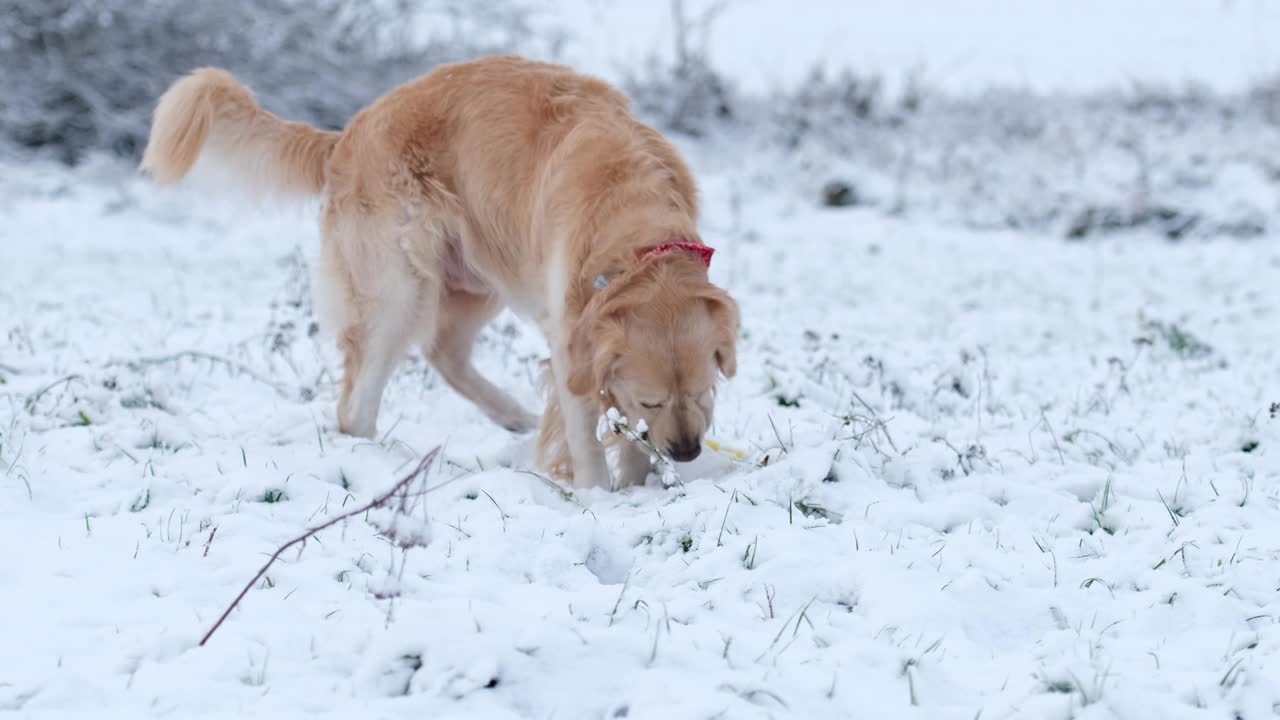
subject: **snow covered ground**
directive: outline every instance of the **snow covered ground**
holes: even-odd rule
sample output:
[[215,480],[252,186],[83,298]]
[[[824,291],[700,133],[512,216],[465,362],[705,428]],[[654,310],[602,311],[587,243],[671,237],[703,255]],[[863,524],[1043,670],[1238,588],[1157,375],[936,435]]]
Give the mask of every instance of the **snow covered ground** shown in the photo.
[[[1280,133],[1262,105],[1235,112],[1230,99],[1137,111],[1065,97],[1004,103],[983,98],[896,125],[816,125],[798,146],[744,130],[682,143],[705,191],[705,239],[718,249],[711,272],[743,306],[738,377],[723,386],[714,438],[746,453],[741,463],[709,452],[673,486],[570,493],[531,473],[531,440],[498,430],[445,387],[420,357],[409,357],[387,390],[379,443],[356,441],[335,432],[336,353],[313,329],[304,260],[317,241],[311,211],[249,212],[191,189],[164,193],[111,164],[71,171],[35,163],[0,163],[0,712],[20,717],[736,718],[1264,718],[1280,716],[1280,370],[1276,357]],[[1231,93],[1275,69],[1276,7],[1251,0],[1048,4],[1036,15],[1019,3],[879,3],[833,15],[833,3],[786,4],[792,20],[773,28],[778,2],[733,3],[709,44],[716,65],[751,91],[792,82],[819,56],[890,74],[919,61],[949,92],[1012,82],[1037,91],[1110,89],[1131,78],[1160,82],[1196,78]],[[573,0],[560,13],[607,28],[569,47],[568,58],[604,74],[660,45],[662,14],[623,3]],[[534,330],[505,315],[484,334],[477,360],[484,372],[536,409],[536,368],[546,349]],[[284,554],[202,648],[200,639],[279,545],[378,496],[437,445],[443,453],[400,514],[383,509],[343,522]],[[1088,207],[1194,212],[1201,225],[1243,223],[1248,233],[1173,236],[1142,222],[1066,242],[1063,226]],[[820,208],[820,186],[833,176],[853,180],[864,202],[853,209]]]
[[[312,336],[298,249],[313,247],[315,230],[306,213],[249,215],[206,206],[197,192],[160,193],[109,168],[74,173],[35,166],[6,169],[0,212],[1,317],[0,596],[5,628],[0,660],[0,705],[25,717],[755,717],[1084,718],[1273,717],[1280,706],[1280,475],[1275,336],[1280,248],[1268,240],[1172,244],[1144,236],[1089,243],[901,222],[874,210],[828,210],[743,182],[754,160],[728,160],[688,146],[707,194],[706,238],[720,249],[711,272],[740,298],[745,322],[739,377],[724,387],[715,437],[748,453],[742,465],[714,457],[682,471],[682,487],[565,493],[528,473],[530,441],[493,428],[415,357],[389,387],[379,443],[357,442],[334,432],[333,352]],[[407,517],[380,511],[326,531],[276,564],[204,647],[195,644],[271,552],[303,529],[370,500],[434,445],[445,451]],[[505,318],[485,334],[481,367],[533,406],[541,342],[529,328]]]

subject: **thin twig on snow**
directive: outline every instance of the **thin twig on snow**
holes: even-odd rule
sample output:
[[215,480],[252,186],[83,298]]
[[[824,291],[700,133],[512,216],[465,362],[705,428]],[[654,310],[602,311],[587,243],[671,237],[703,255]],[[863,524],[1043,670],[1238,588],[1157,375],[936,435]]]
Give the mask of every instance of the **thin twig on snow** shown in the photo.
[[423,476],[441,448],[437,447],[425,455],[412,471],[396,482],[391,488],[368,503],[312,528],[282,545],[277,549],[263,566],[244,587],[198,643],[203,647],[209,639],[221,626],[230,614],[239,604],[248,592],[265,574],[274,563],[286,550],[305,541],[316,534],[349,518],[383,506],[398,495],[407,494],[408,486],[416,479]]

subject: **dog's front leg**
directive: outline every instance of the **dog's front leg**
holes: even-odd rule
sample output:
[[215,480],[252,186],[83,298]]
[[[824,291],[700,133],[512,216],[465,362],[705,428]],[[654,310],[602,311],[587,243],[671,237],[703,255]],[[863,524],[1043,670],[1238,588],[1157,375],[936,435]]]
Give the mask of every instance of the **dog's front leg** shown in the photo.
[[627,442],[622,445],[619,454],[619,488],[625,487],[643,485],[652,468],[652,464],[648,450],[635,442]]
[[610,487],[610,478],[604,448],[595,434],[599,418],[598,405],[593,398],[578,396],[569,391],[565,379],[570,375],[566,355],[563,351],[553,353],[552,362],[556,388],[559,397],[564,425],[565,438],[573,464],[574,485],[579,488],[596,487]]

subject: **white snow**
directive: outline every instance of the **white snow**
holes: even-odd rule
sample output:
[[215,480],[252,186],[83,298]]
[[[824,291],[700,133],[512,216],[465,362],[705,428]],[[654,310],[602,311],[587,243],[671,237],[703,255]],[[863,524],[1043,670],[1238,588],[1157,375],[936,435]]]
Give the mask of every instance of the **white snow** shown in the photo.
[[[249,212],[193,189],[162,192],[110,165],[67,171],[36,163],[0,164],[0,712],[22,717],[829,718],[1266,718],[1280,714],[1280,424],[1276,330],[1280,325],[1280,249],[1273,229],[1255,239],[1170,242],[1132,231],[1070,244],[1056,232],[978,232],[928,212],[896,218],[882,207],[820,210],[811,195],[824,178],[803,176],[781,151],[723,140],[683,144],[705,192],[705,239],[718,250],[711,274],[742,303],[739,375],[720,390],[714,439],[747,459],[709,451],[670,487],[655,475],[645,488],[569,492],[530,473],[533,439],[505,434],[444,386],[419,356],[409,357],[388,388],[376,444],[338,435],[334,421],[336,353],[312,328],[303,257],[316,246],[313,212]],[[867,16],[788,2],[789,21],[760,29],[778,2],[732,4],[712,50],[744,84],[795,77],[819,56],[893,70],[920,54],[954,86],[1024,80],[1035,89],[1089,89],[1137,76],[1239,86],[1275,64],[1277,7],[1248,0],[1046,4],[1035,22],[1023,2],[875,4]],[[537,409],[537,370],[546,348],[536,332],[505,314],[483,335],[476,359],[484,373]],[[436,445],[444,457],[406,501],[342,523],[281,557],[203,648],[198,642],[277,546],[381,494]],[[651,31],[631,4],[580,2],[622,22],[570,49],[600,68],[649,52]],[[1274,215],[1277,184],[1245,151],[1190,201],[1246,202]],[[915,198],[940,192],[921,180]]]
[[[192,192],[162,193],[108,171],[72,173],[29,165],[5,174],[0,294],[3,436],[0,494],[0,601],[7,631],[0,659],[0,705],[29,717],[76,716],[773,717],[1267,717],[1280,701],[1280,542],[1277,429],[1266,408],[1277,397],[1275,273],[1280,253],[1272,241],[1168,244],[1138,237],[1095,244],[904,223],[871,211],[824,211],[765,194],[741,203],[741,164],[688,148],[706,190],[708,240],[720,249],[712,274],[740,298],[745,324],[738,377],[723,388],[715,438],[750,452],[739,467],[716,455],[682,471],[682,486],[566,494],[528,473],[531,441],[497,431],[413,358],[388,390],[380,443],[358,442],[334,432],[333,352],[308,336],[295,250],[316,240],[309,216],[230,213]],[[306,528],[373,498],[433,445],[446,454],[406,517],[384,510],[325,532],[275,565],[204,648],[195,643],[274,549]],[[530,329],[503,318],[477,351],[483,370],[533,406],[541,342]],[[202,359],[164,359],[187,350],[212,354],[243,367]]]

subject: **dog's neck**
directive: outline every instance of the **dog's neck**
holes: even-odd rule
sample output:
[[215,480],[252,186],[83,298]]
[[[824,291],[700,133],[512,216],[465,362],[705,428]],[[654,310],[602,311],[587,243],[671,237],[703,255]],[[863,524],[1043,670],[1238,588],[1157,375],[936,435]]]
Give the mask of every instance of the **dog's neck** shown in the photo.
[[668,207],[636,211],[615,217],[588,230],[589,235],[584,238],[585,251],[576,267],[575,285],[583,285],[588,292],[600,289],[601,282],[607,283],[642,264],[650,254],[661,248],[668,248],[674,244],[700,244],[695,221],[687,214]]
[[[666,256],[675,255],[685,255],[696,257],[704,268],[709,268],[714,249],[701,243],[685,240],[667,242],[637,250],[636,255],[637,264],[651,259],[656,260]],[[593,281],[593,289],[597,291],[604,290],[612,280],[611,276],[602,273],[596,276]]]

